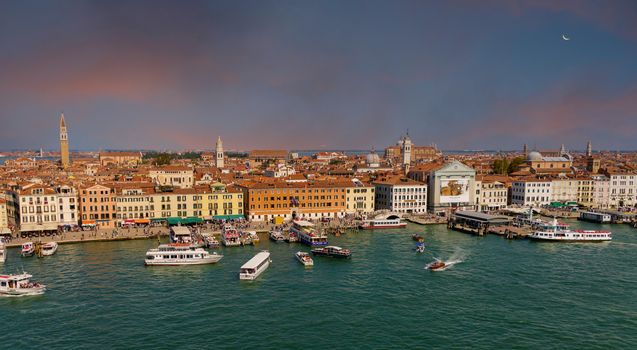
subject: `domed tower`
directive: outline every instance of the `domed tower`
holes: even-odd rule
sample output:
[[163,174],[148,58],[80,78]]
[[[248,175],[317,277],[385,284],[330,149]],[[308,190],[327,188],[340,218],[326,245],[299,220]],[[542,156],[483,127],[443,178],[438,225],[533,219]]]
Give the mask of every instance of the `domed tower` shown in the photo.
[[217,168],[223,168],[224,166],[224,155],[222,142],[220,136],[219,136],[217,141],[216,144],[216,162],[215,164]]
[[372,148],[371,152],[366,156],[366,166],[370,168],[378,168],[380,165],[380,158],[373,148]]

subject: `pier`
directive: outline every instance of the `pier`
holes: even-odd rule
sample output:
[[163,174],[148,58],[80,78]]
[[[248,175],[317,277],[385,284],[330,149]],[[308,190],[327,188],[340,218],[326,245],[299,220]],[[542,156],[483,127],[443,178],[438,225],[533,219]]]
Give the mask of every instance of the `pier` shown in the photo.
[[469,211],[457,211],[450,216],[447,225],[449,229],[482,236],[499,226],[510,226],[511,218],[507,216],[499,215],[493,215],[479,212]]

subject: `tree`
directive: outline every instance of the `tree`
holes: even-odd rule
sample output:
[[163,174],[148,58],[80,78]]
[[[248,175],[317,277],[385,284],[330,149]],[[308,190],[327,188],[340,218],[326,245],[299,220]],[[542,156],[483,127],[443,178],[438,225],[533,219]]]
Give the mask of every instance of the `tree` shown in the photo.
[[524,157],[515,157],[508,165],[507,170],[507,174],[510,174],[514,172],[518,169],[520,165],[524,163],[525,161]]

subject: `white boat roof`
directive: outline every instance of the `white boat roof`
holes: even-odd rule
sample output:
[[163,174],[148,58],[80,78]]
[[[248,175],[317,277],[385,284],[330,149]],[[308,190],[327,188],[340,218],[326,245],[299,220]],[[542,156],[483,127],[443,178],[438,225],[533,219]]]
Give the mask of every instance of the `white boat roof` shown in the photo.
[[271,254],[267,251],[263,251],[258,253],[248,261],[242,266],[241,265],[241,269],[253,269],[257,267],[263,260],[268,259],[269,259],[270,255]]
[[304,220],[297,220],[299,221],[294,221],[294,224],[305,227],[313,227],[314,225],[314,224],[308,221]]
[[336,246],[327,246],[324,248],[330,248],[338,250],[342,250],[343,248]]
[[174,234],[177,235],[189,235],[191,234],[189,228],[184,226],[173,226],[172,229]]

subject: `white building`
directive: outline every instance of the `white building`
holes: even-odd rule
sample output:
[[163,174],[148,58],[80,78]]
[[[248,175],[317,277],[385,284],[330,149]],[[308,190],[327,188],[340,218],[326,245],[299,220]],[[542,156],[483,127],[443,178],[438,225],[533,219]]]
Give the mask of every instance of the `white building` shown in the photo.
[[434,213],[447,213],[456,210],[475,210],[476,206],[475,173],[474,169],[465,165],[455,160],[441,165],[435,165],[428,171],[428,175],[422,175],[427,178],[429,191],[428,194],[428,211]]
[[375,190],[375,210],[387,209],[393,212],[402,213],[427,213],[427,185],[407,178],[395,176],[395,177],[379,180],[373,183]]
[[504,183],[492,180],[476,180],[475,183],[476,193],[475,197],[477,209],[479,211],[490,211],[502,209],[507,207],[508,191]]
[[57,199],[58,205],[59,225],[78,225],[78,195],[76,189],[73,187],[65,185],[56,187]]
[[57,194],[53,188],[42,185],[27,185],[18,192],[20,232],[47,231],[56,231],[59,224]]
[[539,207],[545,205],[550,205],[552,196],[552,183],[550,180],[534,179],[523,179],[512,182],[512,203],[515,204],[528,207]]
[[633,206],[637,203],[637,174],[633,173],[609,173],[609,203],[610,207],[617,208]]
[[592,207],[599,209],[608,209],[610,206],[610,182],[609,178],[603,175],[595,175],[591,176],[593,183],[593,192]]
[[277,178],[288,177],[296,174],[294,167],[284,164],[277,164],[275,167],[268,169],[264,171],[264,176]]

